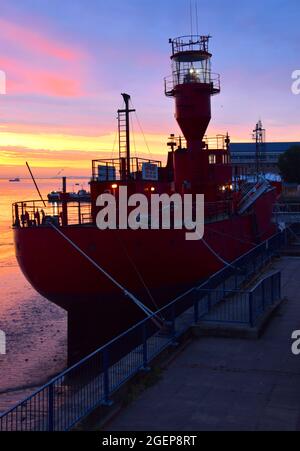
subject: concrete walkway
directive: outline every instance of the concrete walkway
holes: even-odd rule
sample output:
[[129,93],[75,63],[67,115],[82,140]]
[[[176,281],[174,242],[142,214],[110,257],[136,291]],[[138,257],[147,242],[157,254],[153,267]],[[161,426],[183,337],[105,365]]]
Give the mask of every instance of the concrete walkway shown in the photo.
[[141,430],[154,431],[250,430],[300,430],[300,356],[294,356],[291,351],[291,335],[294,330],[300,330],[300,258],[285,257],[273,267],[282,270],[283,280],[283,294],[289,301],[283,303],[273,318],[261,339],[251,341],[239,339],[203,338],[193,341],[176,359],[163,374],[162,379],[154,386],[145,391],[141,396],[119,414],[105,429],[112,431]]

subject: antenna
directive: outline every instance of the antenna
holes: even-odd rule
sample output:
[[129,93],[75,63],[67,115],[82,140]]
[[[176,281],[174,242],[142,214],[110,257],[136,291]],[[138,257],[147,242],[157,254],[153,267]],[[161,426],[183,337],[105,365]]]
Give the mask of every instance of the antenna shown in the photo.
[[195,0],[195,5],[196,21],[196,30],[198,36],[199,34],[199,27],[198,12],[198,0]]
[[191,35],[193,35],[193,15],[192,8],[193,10],[192,5],[192,0],[190,0],[190,19],[191,31]]
[[259,173],[261,168],[261,163],[265,156],[266,131],[263,127],[262,122],[263,121],[259,120],[254,130],[253,131],[253,140],[255,141],[256,145],[256,167],[257,177]]
[[[198,36],[199,34],[199,30],[198,11],[198,0],[195,0],[193,3],[193,0],[190,0],[190,19],[191,35],[193,35],[194,31],[194,24],[195,26],[195,31]],[[195,20],[194,17],[193,17],[195,14]],[[194,23],[195,21],[195,25]]]

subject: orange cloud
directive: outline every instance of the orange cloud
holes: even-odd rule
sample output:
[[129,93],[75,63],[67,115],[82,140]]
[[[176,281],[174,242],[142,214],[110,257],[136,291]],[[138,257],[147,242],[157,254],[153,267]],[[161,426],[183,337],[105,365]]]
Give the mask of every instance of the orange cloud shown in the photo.
[[81,62],[87,57],[86,53],[73,46],[66,45],[55,38],[46,36],[45,33],[37,30],[32,30],[27,27],[16,24],[2,18],[0,18],[0,38],[5,44],[6,52],[0,58],[0,68],[7,73],[7,94],[27,94],[66,97],[78,97],[83,95],[83,76],[86,65]]
[[[62,69],[56,72],[52,69],[41,69],[28,63],[24,63],[12,58],[0,58],[0,67],[7,73],[7,94],[28,94],[52,96],[73,97],[78,97],[84,95],[84,90],[82,87],[82,82],[79,78],[72,78],[72,74],[69,74],[69,70],[63,71]],[[74,77],[74,72],[79,77],[79,71],[74,70],[73,77]]]
[[19,25],[0,18],[0,34],[2,38],[14,44],[19,48],[22,48],[32,53],[39,54],[39,56],[46,56],[51,57],[69,62],[81,60],[84,56],[84,53],[77,49],[72,48],[63,44],[55,39],[46,37],[44,34],[37,31],[33,31]]

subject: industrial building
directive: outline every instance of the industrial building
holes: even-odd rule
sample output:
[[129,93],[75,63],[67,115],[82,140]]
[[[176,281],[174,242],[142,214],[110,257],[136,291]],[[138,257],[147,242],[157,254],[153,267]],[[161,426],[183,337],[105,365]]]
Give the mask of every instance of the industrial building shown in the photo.
[[[261,172],[269,172],[278,173],[278,160],[280,156],[292,146],[300,146],[300,142],[268,142],[260,146],[260,150],[259,163]],[[251,143],[231,143],[231,153],[232,163],[234,167],[238,166],[247,168],[248,173],[256,172],[257,164],[257,146],[255,142]]]

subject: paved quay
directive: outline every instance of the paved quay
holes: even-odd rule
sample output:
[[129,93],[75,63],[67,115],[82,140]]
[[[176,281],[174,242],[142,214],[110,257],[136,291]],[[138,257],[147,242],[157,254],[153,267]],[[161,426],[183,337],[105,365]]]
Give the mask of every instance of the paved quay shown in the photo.
[[300,330],[300,257],[284,257],[273,266],[282,271],[282,284],[283,296],[287,298],[275,313],[261,338],[257,340],[231,339],[205,337],[193,340],[163,373],[156,385],[149,388],[107,424],[105,430],[110,431],[159,431],[258,430],[286,430],[291,431],[300,430],[300,356],[294,356],[291,351],[293,331]]

